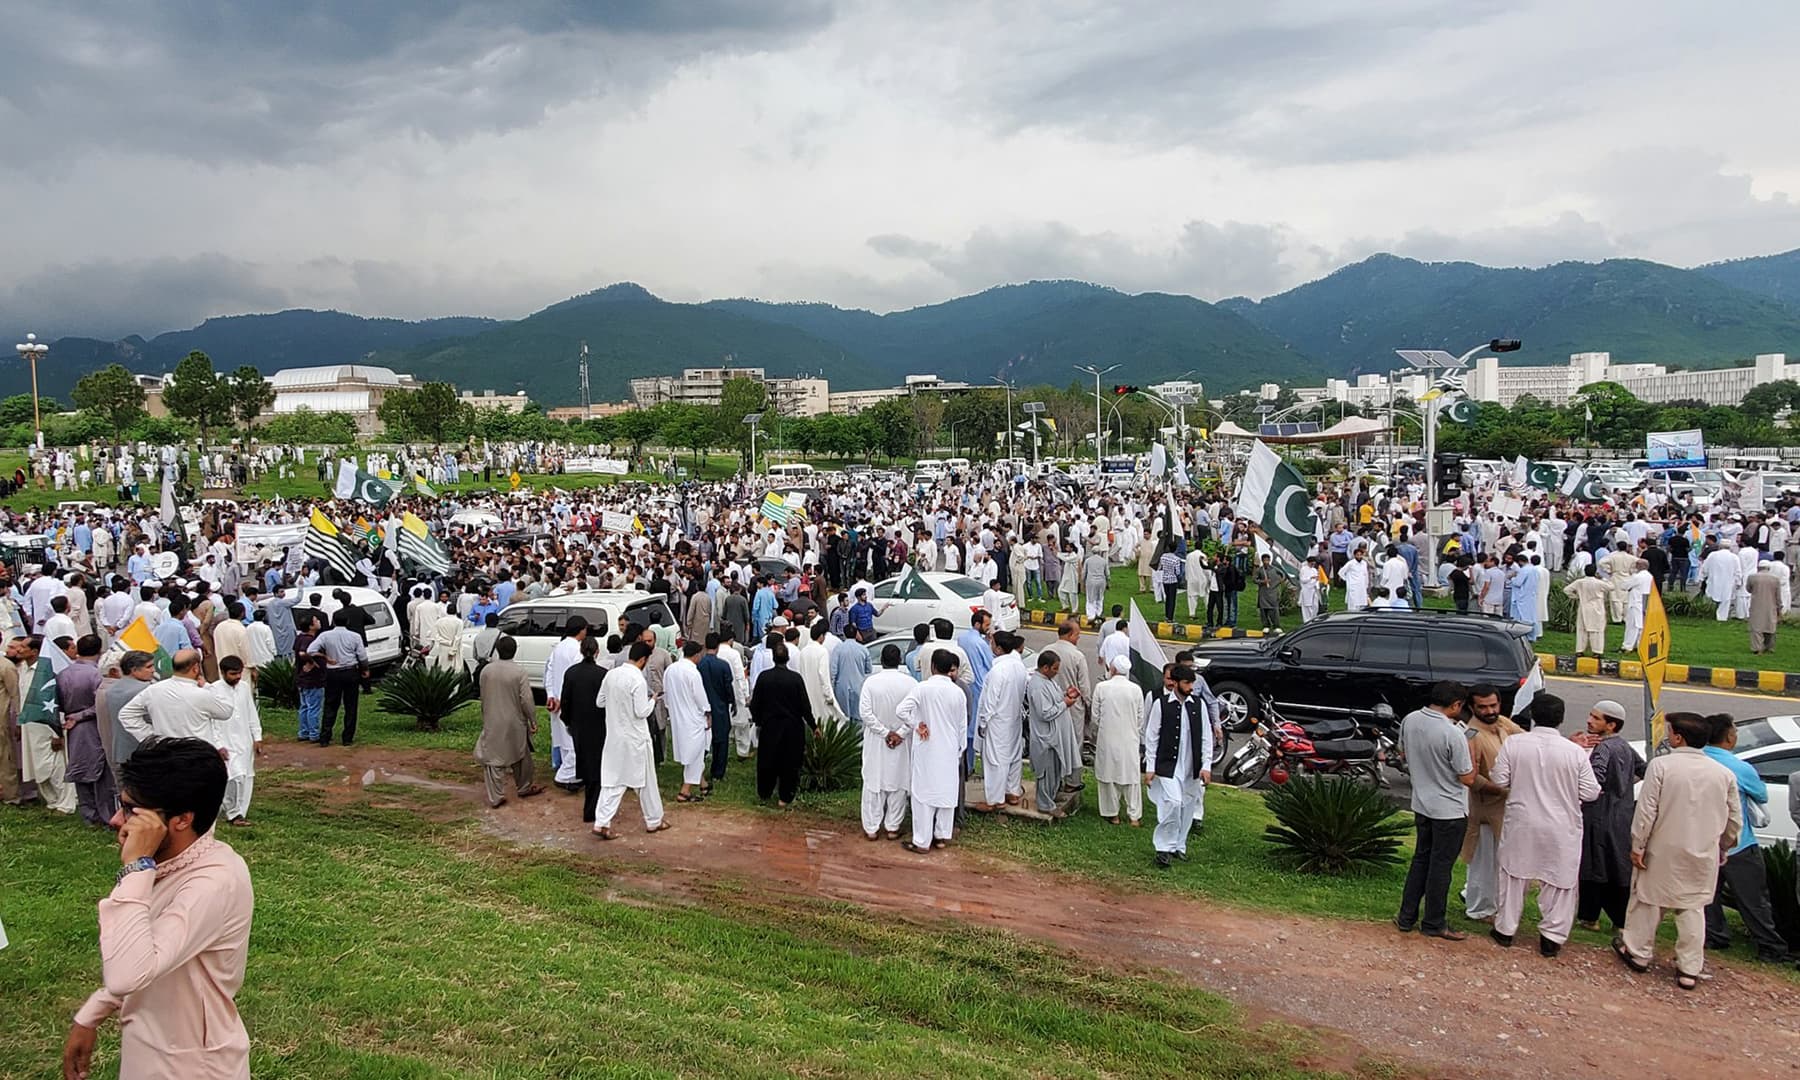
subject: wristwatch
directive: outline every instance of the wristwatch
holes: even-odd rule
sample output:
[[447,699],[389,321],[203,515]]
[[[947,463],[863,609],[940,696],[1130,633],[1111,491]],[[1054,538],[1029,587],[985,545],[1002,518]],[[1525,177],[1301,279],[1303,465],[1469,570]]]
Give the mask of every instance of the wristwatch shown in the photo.
[[156,868],[157,864],[154,858],[147,856],[143,856],[122,865],[117,874],[115,881],[115,886],[129,874],[141,871],[152,871]]

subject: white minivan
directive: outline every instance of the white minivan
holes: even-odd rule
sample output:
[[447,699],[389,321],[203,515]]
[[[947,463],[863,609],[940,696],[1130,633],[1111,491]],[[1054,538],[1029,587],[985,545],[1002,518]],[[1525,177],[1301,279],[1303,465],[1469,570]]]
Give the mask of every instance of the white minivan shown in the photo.
[[[659,640],[665,639],[672,648],[678,640],[677,620],[665,594],[636,590],[597,590],[550,596],[512,603],[499,613],[499,630],[517,641],[517,652],[513,660],[526,670],[533,690],[542,690],[545,664],[558,641],[563,637],[569,617],[579,614],[606,636],[617,632],[620,614],[632,622],[668,629],[659,633]],[[471,628],[462,635],[460,646],[463,665],[472,672],[475,668],[474,643],[479,628]]]
[[304,615],[316,611],[322,615],[325,627],[329,627],[332,615],[343,605],[331,594],[340,590],[348,594],[352,604],[362,609],[369,618],[364,633],[371,671],[398,663],[403,654],[402,632],[392,604],[389,600],[374,590],[358,586],[315,586],[304,590],[292,588],[285,590],[282,595],[287,598],[301,593],[301,601],[293,610],[296,626],[301,625]]

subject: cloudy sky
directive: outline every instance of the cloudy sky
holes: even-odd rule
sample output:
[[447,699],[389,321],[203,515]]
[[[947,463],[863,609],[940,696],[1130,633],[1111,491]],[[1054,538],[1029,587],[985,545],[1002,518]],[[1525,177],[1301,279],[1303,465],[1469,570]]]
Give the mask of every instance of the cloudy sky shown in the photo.
[[1800,38],[1800,3],[1742,0],[1724,9],[1678,0],[1296,0],[1161,2],[868,0],[515,0],[503,4],[126,0],[68,5],[0,0],[0,243],[0,330],[108,336],[188,326],[209,315],[308,306],[408,317],[465,313],[512,317],[615,280],[635,280],[670,300],[744,295],[891,310],[1026,279],[1067,277],[1210,298],[1280,291],[1376,251],[1510,265],[1634,255],[1684,265],[1800,247],[1800,139],[1793,138],[1791,44]]

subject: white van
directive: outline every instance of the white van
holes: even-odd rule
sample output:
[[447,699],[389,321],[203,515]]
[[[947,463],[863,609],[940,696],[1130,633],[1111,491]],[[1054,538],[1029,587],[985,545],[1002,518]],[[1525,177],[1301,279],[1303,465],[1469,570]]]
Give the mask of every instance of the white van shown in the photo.
[[813,477],[815,470],[812,465],[801,463],[787,463],[768,466],[766,470],[767,475],[772,478],[788,478],[792,479]]
[[[636,590],[596,590],[545,597],[513,603],[500,612],[499,630],[518,641],[514,661],[526,670],[533,690],[542,690],[544,668],[554,647],[562,637],[569,617],[579,614],[606,636],[618,632],[617,620],[622,613],[628,620],[644,625],[669,628],[658,637],[678,649],[677,620],[665,594]],[[472,672],[475,668],[474,639],[480,628],[469,627],[462,636],[460,647],[464,667]]]
[[[285,598],[301,593],[301,602],[293,610],[296,626],[300,626],[306,614],[316,611],[322,615],[325,626],[329,627],[331,616],[343,605],[331,595],[340,589],[349,595],[353,604],[365,612],[369,620],[364,632],[366,649],[372,671],[398,663],[403,653],[402,632],[392,604],[376,590],[358,586],[320,586],[304,589],[289,588],[282,593]],[[319,599],[316,605],[311,602],[315,596]]]

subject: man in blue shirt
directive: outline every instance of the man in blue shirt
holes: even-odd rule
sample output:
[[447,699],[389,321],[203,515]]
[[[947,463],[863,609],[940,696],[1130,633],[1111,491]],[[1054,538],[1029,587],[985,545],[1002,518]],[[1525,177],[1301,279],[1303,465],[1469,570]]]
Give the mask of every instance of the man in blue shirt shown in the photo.
[[467,618],[468,624],[476,626],[485,626],[487,614],[496,614],[501,610],[503,605],[498,601],[498,585],[480,595],[477,602],[472,606]]
[[771,579],[764,575],[754,596],[752,604],[752,619],[754,632],[758,640],[763,636],[770,622],[775,616],[777,609],[776,598]]
[[1738,782],[1743,822],[1738,844],[1732,848],[1720,869],[1714,900],[1705,907],[1707,949],[1728,949],[1732,941],[1724,913],[1723,896],[1728,888],[1738,911],[1757,946],[1758,961],[1783,964],[1789,960],[1787,943],[1775,926],[1767,884],[1765,864],[1752,827],[1752,805],[1766,806],[1769,789],[1754,767],[1734,754],[1738,733],[1734,719],[1725,713],[1706,718],[1712,725],[1711,741],[1704,753],[1732,773]]
[[866,637],[873,634],[873,618],[890,605],[884,605],[879,610],[869,601],[867,588],[858,588],[855,592],[855,602],[848,608],[848,620],[850,624],[863,631]]
[[499,579],[492,588],[492,599],[498,605],[496,610],[503,609],[511,604],[517,585],[511,580],[510,571],[503,569],[498,574]]
[[72,531],[73,540],[76,548],[84,555],[91,553],[92,549],[92,531],[86,520],[78,520]]

